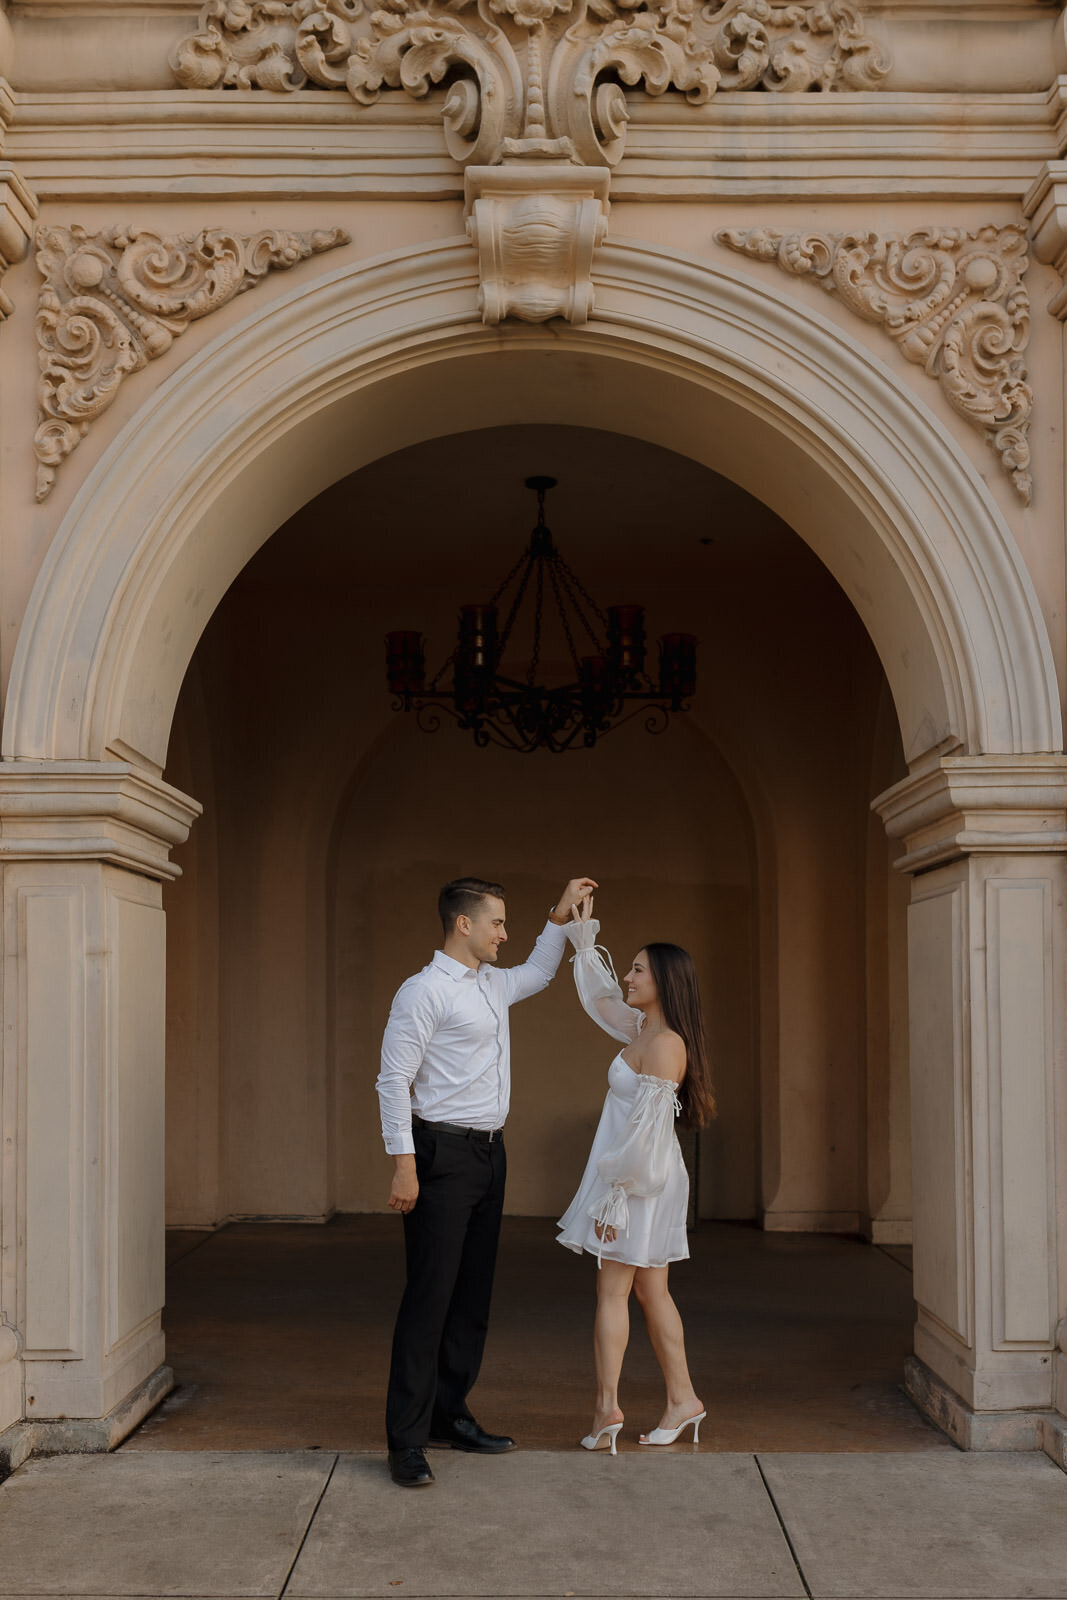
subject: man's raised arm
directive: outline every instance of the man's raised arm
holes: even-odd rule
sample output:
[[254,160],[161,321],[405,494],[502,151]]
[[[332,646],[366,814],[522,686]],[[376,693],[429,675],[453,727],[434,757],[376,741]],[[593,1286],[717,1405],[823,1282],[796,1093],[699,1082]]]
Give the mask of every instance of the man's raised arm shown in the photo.
[[545,927],[540,934],[530,955],[521,966],[504,970],[508,985],[508,1003],[515,1003],[542,991],[555,975],[567,944],[565,928],[571,919],[571,908],[578,905],[599,886],[592,878],[584,877],[570,880],[554,906]]

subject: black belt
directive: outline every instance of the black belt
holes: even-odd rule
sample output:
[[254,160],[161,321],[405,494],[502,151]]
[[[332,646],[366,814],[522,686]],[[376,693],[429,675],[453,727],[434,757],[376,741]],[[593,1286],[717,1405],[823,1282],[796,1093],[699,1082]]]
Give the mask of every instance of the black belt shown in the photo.
[[462,1136],[474,1141],[491,1143],[502,1139],[503,1129],[490,1130],[478,1129],[443,1121],[429,1121],[412,1114],[412,1126]]

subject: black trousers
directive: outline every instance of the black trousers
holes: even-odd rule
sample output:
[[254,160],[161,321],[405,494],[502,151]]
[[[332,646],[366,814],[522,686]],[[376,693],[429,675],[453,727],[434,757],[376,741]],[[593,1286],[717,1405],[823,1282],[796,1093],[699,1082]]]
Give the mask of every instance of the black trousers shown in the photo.
[[386,1412],[387,1441],[391,1450],[426,1446],[434,1423],[469,1415],[467,1397],[479,1373],[487,1330],[506,1179],[506,1154],[499,1136],[491,1142],[415,1126],[413,1132],[419,1193],[415,1206],[404,1218],[407,1281],[395,1324]]

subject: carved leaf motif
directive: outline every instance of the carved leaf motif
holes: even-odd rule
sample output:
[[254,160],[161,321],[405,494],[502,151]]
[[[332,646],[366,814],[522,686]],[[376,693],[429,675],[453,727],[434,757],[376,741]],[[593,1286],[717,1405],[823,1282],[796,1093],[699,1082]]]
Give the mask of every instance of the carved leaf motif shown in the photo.
[[1024,228],[987,226],[971,234],[961,229],[920,229],[902,237],[876,234],[788,234],[778,229],[721,230],[717,241],[752,258],[776,264],[794,276],[810,276],[827,291],[839,295],[856,315],[885,328],[907,358],[936,379],[949,402],[963,418],[986,433],[1023,502],[1029,505],[1032,489],[1028,436],[1033,400],[1023,356],[1030,336],[1029,300],[1021,279],[1029,262]]
[[786,91],[875,89],[890,71],[888,54],[866,34],[857,5],[838,0],[711,0],[700,9],[697,0],[388,0],[370,13],[357,0],[210,0],[201,12],[197,31],[180,41],[170,60],[179,84],[193,88],[236,87],[294,91],[308,84],[347,91],[359,104],[371,105],[384,87],[423,97],[433,84],[452,79],[445,121],[450,152],[459,160],[490,164],[518,156],[553,157],[609,165],[620,159],[626,118],[620,84],[658,95],[674,88],[699,104],[721,89]]
[[875,89],[887,75],[891,64],[888,52],[866,34],[858,7],[843,0],[820,0],[813,4],[782,3],[778,0],[710,0],[701,14],[714,30],[713,55],[723,75],[722,89],[762,89],[774,92]]
[[213,228],[194,236],[163,236],[145,228],[116,228],[93,235],[78,227],[39,229],[37,263],[45,281],[39,295],[36,328],[39,350],[39,424],[34,439],[38,463],[37,500],[44,500],[53,485],[58,467],[86,434],[92,421],[110,406],[124,378],[166,352],[187,326],[251,287],[272,268],[284,269],[313,254],[350,241],[343,229],[299,234],[271,230],[244,237]]

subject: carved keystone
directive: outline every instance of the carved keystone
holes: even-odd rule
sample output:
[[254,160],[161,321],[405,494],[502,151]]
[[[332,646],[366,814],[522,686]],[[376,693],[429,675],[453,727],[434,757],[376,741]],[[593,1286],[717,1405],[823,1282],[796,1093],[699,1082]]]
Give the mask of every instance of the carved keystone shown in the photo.
[[312,255],[351,241],[344,229],[307,233],[290,233],[273,230],[242,236],[211,228],[193,237],[160,235],[144,228],[115,228],[96,234],[76,227],[39,229],[37,262],[45,282],[39,294],[36,328],[39,347],[39,422],[34,443],[38,469],[36,500],[44,500],[54,483],[58,466],[84,438],[92,421],[110,406],[125,377],[166,352],[193,321],[211,313],[257,283],[270,269],[285,269]]
[[558,316],[578,326],[586,321],[594,305],[591,272],[593,253],[606,234],[610,175],[606,168],[525,162],[500,166],[467,168],[465,179],[469,236],[478,253],[480,272],[479,308],[484,322],[493,325],[510,316],[526,322],[542,322]]

